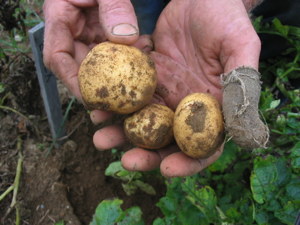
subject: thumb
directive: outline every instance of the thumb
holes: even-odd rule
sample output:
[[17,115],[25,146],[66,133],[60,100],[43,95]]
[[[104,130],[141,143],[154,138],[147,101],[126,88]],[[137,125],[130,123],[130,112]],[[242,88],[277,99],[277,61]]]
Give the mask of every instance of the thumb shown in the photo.
[[[259,64],[259,60],[261,48],[261,43],[259,38],[255,32],[253,29],[253,31],[250,35],[250,31],[247,37],[234,41],[235,44],[231,43],[226,44],[231,54],[228,54],[229,57],[227,59],[224,68],[224,73],[227,73],[241,66],[245,66],[252,67],[258,70]],[[230,50],[230,45],[232,45],[232,47]]]
[[137,41],[139,34],[137,20],[134,9],[132,5],[130,0],[98,0],[99,8],[99,17],[103,27],[105,33],[108,40],[114,42],[124,44],[132,44]]

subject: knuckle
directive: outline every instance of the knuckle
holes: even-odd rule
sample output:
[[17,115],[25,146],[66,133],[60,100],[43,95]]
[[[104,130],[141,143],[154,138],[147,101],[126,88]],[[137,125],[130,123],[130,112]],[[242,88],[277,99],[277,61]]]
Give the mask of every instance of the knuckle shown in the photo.
[[127,0],[109,0],[111,1],[106,1],[106,2],[100,5],[102,12],[106,13],[107,12],[112,13],[116,12],[121,13],[119,12],[124,12],[124,14],[129,12],[130,11],[129,8],[132,7],[131,2]]

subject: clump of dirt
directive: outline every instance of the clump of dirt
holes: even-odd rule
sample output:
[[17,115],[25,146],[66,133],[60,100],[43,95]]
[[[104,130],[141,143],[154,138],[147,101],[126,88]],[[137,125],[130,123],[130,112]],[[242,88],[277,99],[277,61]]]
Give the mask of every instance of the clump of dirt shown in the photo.
[[253,68],[242,66],[223,76],[223,112],[225,123],[225,129],[236,144],[245,149],[265,148],[269,140],[269,130],[260,116],[258,108],[261,90],[260,73]]

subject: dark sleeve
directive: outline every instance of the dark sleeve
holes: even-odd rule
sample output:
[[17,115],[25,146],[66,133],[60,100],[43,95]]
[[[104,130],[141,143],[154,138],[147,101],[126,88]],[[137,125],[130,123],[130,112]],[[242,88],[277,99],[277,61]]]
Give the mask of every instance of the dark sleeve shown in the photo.
[[160,14],[164,7],[165,7],[166,3],[164,0],[131,0],[132,3],[134,7],[138,22],[140,34],[150,34],[154,31],[155,25]]

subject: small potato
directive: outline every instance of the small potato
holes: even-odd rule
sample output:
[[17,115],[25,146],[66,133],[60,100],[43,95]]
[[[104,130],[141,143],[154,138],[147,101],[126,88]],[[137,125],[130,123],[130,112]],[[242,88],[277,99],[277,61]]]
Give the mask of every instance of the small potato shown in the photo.
[[193,158],[206,158],[212,155],[220,147],[224,140],[224,129],[222,113],[218,101],[211,95],[203,93],[196,93],[189,95],[182,100],[177,107],[174,117],[174,137],[180,149],[187,155]]
[[124,123],[124,130],[127,137],[132,143],[139,147],[150,149],[158,149],[163,147],[169,144],[173,139],[173,123],[174,113],[171,109],[166,106],[161,105],[157,104],[150,104],[139,111],[134,113],[131,117],[127,118]]
[[157,82],[155,67],[150,57],[135,47],[112,43],[110,42],[104,42],[96,46],[91,50],[83,61],[80,67],[78,76],[79,80],[79,84],[83,100],[88,109],[96,109],[115,112],[121,114],[128,114],[136,111],[140,109],[150,102],[155,90]]

